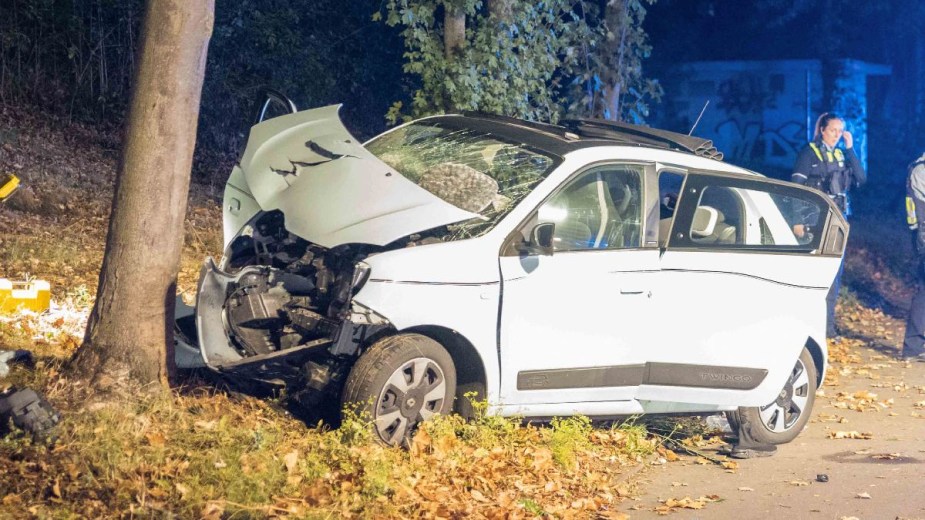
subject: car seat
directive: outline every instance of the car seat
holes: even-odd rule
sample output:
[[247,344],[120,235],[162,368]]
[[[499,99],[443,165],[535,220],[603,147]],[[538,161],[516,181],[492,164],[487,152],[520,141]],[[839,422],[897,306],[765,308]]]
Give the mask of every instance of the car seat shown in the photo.
[[693,241],[697,243],[714,244],[712,243],[732,244],[736,243],[736,227],[726,223],[725,218],[722,212],[710,206],[698,206],[695,211],[691,226],[690,234]]

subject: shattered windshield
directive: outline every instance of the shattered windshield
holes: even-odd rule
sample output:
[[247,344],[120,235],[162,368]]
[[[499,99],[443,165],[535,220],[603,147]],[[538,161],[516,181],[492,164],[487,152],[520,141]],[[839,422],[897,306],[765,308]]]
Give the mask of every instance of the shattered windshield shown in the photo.
[[470,238],[486,233],[544,178],[555,163],[552,157],[540,153],[523,145],[502,141],[488,133],[471,129],[448,128],[424,121],[402,127],[376,138],[364,146],[373,154],[407,178],[434,195],[455,206],[474,213],[478,213],[481,217],[449,226],[448,240]]

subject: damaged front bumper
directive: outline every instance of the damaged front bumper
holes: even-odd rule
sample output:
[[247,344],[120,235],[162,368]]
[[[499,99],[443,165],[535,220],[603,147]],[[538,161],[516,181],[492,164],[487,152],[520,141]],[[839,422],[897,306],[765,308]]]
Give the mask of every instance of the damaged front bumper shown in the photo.
[[[254,355],[246,352],[236,343],[228,309],[230,296],[247,276],[266,277],[269,269],[265,266],[248,266],[234,273],[228,273],[220,269],[211,258],[206,258],[201,271],[195,308],[185,305],[178,298],[176,310],[175,359],[179,368],[207,367],[225,375],[284,386],[325,386],[325,374],[337,372],[342,366],[351,364],[363,348],[376,336],[392,327],[388,320],[371,310],[355,302],[351,302],[348,313],[327,336],[315,338],[289,347]],[[256,307],[273,315],[273,319],[284,320],[283,314],[258,300]]]

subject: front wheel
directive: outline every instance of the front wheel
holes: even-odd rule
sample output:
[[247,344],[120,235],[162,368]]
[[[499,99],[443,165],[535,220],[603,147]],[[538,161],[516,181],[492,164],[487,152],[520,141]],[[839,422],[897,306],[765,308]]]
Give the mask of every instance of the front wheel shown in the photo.
[[757,407],[741,407],[733,412],[726,412],[733,430],[744,430],[756,441],[767,444],[785,444],[795,439],[805,426],[810,416],[814,402],[818,376],[811,354],[804,348],[784,386],[775,400],[765,406]]
[[395,446],[408,446],[417,426],[437,414],[447,414],[452,410],[456,387],[456,371],[452,358],[442,346],[431,338],[418,334],[402,334],[382,339],[375,343],[364,353],[353,367],[347,379],[342,399],[344,405],[355,407],[359,413],[367,414],[372,421],[375,437],[383,443]]

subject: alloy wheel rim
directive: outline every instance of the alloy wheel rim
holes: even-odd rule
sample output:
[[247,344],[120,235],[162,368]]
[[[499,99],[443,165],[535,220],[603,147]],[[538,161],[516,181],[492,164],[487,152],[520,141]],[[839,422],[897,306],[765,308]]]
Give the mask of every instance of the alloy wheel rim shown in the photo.
[[810,393],[808,372],[802,360],[798,360],[787,382],[776,399],[768,405],[759,408],[759,414],[762,424],[770,431],[776,433],[782,433],[791,429],[805,412]]
[[421,422],[430,419],[442,409],[446,395],[446,381],[443,371],[439,365],[429,358],[419,357],[405,362],[389,376],[376,401],[374,423],[377,433],[383,441],[391,445],[407,444],[416,426]]

